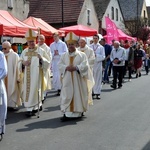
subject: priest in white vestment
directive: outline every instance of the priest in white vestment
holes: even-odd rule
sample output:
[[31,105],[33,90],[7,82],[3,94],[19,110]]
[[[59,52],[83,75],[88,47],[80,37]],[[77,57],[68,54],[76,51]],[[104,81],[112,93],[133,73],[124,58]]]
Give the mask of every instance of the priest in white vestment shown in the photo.
[[[46,80],[44,80],[45,73],[47,72],[47,69],[49,69],[50,61],[49,57],[45,51],[41,48],[36,45],[36,40],[37,34],[33,31],[30,28],[29,30],[25,36],[28,44],[28,48],[24,49],[20,57],[19,66],[20,69],[23,74],[22,94],[22,98],[27,111],[26,116],[30,117],[34,115],[37,111],[40,106],[40,110],[42,110],[42,104],[41,100],[43,99],[43,93],[46,88],[47,85]],[[39,103],[39,107],[38,105]]]
[[[88,62],[90,66],[89,74],[93,79],[92,85],[93,84],[92,86],[95,84],[93,76],[93,67],[95,59],[95,55],[93,50],[86,44],[86,39],[82,37],[81,39],[80,37],[78,50],[85,53],[88,59]],[[91,104],[92,106],[93,102],[92,95],[92,89],[91,92],[89,94],[89,104]]]
[[7,112],[7,95],[4,82],[4,79],[7,75],[7,63],[4,55],[0,50],[0,141],[2,140],[3,136],[3,135],[5,132],[5,123]]
[[65,121],[69,119],[70,118],[78,117],[82,117],[82,114],[87,111],[88,107],[89,92],[90,92],[92,88],[91,84],[88,83],[93,81],[89,77],[88,72],[90,67],[88,63],[88,60],[86,54],[77,50],[75,46],[77,42],[76,36],[72,33],[68,33],[67,38],[66,36],[68,47],[69,52],[66,53],[62,55],[59,64],[59,68],[62,80],[62,88],[60,97],[61,103],[61,110],[64,115],[61,119],[61,121]]
[[50,64],[49,69],[47,69],[47,72],[45,74],[45,78],[47,81],[47,85],[46,90],[44,93],[44,98],[46,95],[46,91],[52,89],[51,88],[51,78],[50,80],[51,73],[51,69],[50,71],[51,66],[52,56],[51,51],[49,46],[47,46],[47,44],[45,42],[45,36],[41,34],[38,36],[38,46],[47,52],[48,56],[49,56]]
[[55,42],[51,43],[50,47],[52,55],[52,65],[53,81],[52,79],[53,88],[59,92],[57,94],[59,97],[61,89],[61,85],[60,76],[58,63],[62,54],[66,53],[68,50],[68,49],[66,45],[63,41],[59,39],[59,35],[58,33],[54,33],[53,35],[54,41]]
[[8,74],[6,78],[5,79],[5,83],[7,94],[7,102],[8,100],[7,104],[8,110],[18,110],[17,108],[22,105],[21,99],[20,96],[19,84],[20,80],[18,64],[19,58],[18,54],[11,49],[11,44],[7,41],[6,41],[2,43],[3,52],[5,56],[7,62],[8,70]]
[[98,35],[94,35],[93,38],[93,44],[90,45],[90,48],[93,49],[93,50],[95,54],[95,60],[93,68],[93,74],[95,82],[95,84],[93,88],[93,98],[100,99],[101,90],[102,86],[102,62],[105,58],[105,51],[103,46],[99,44],[99,37]]

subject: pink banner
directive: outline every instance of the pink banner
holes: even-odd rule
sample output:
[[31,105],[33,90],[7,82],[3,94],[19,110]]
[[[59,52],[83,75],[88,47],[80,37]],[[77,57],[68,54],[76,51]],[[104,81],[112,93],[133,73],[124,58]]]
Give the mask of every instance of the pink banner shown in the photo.
[[112,44],[112,41],[113,39],[118,40],[118,33],[117,28],[114,22],[112,21],[111,20],[109,17],[105,17],[106,25],[107,36],[106,39],[107,37],[107,42],[108,44]]

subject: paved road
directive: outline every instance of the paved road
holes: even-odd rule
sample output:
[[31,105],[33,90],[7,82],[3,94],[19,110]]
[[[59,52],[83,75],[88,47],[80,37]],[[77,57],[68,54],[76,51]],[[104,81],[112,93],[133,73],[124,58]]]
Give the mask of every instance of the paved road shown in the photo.
[[0,142],[0,150],[150,150],[150,76],[143,75],[142,77],[137,79],[133,79],[132,82],[125,82],[122,89],[112,90],[109,84],[104,84],[101,96],[101,100],[94,100],[94,104],[85,115],[83,119],[80,119],[64,123],[60,122],[60,118],[61,114],[59,110],[59,97],[55,96],[55,93],[51,92],[44,104],[44,109],[41,113],[39,118],[33,117],[29,119],[25,117],[24,108],[20,109],[19,112],[8,112],[6,133],[2,142]]

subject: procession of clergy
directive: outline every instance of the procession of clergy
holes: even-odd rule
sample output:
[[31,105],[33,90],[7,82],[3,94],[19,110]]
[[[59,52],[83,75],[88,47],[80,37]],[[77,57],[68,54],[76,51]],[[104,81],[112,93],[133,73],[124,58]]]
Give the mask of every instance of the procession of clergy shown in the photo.
[[[26,116],[29,117],[34,116],[42,110],[42,106],[44,98],[46,94],[45,90],[49,90],[52,88],[56,90],[58,97],[60,94],[60,106],[62,114],[61,121],[67,121],[72,118],[82,117],[88,109],[89,105],[93,105],[93,98],[99,100],[100,98],[102,83],[102,61],[106,59],[105,51],[103,46],[99,42],[99,36],[94,34],[93,39],[93,43],[89,47],[86,43],[86,39],[81,37],[80,37],[79,41],[76,35],[71,32],[67,34],[64,42],[60,39],[58,33],[53,33],[54,42],[50,46],[50,47],[45,44],[45,37],[42,35],[38,35],[38,38],[36,32],[30,29],[25,35],[27,41],[28,47],[22,51],[20,58],[11,48],[11,44],[6,40],[2,45],[2,52],[0,52],[0,134],[2,139],[3,135],[5,131],[5,122],[7,110],[11,109],[13,110],[18,109],[22,104],[26,109]],[[119,42],[115,40],[114,45],[114,49],[119,49],[119,53],[113,52],[111,58],[113,60],[113,65],[119,67],[123,66],[125,54],[124,49],[119,46]],[[50,81],[51,72],[50,68],[52,68],[53,78],[51,87],[51,79]],[[120,78],[118,86],[122,86],[122,82]],[[77,49],[77,40],[79,43],[79,47]],[[38,40],[38,44],[36,44],[36,40]],[[107,59],[110,59],[110,54]],[[120,60],[116,60],[117,57]]]

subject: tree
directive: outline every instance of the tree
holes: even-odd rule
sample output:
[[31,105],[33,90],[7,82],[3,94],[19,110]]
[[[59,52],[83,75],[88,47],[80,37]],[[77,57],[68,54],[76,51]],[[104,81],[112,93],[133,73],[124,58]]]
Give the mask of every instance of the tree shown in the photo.
[[146,41],[150,32],[149,26],[150,24],[150,19],[144,18],[140,18],[136,19],[138,18],[134,18],[127,21],[125,21],[125,25],[127,29],[128,29],[131,34],[131,36],[136,37],[139,39],[144,40],[142,41]]

